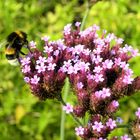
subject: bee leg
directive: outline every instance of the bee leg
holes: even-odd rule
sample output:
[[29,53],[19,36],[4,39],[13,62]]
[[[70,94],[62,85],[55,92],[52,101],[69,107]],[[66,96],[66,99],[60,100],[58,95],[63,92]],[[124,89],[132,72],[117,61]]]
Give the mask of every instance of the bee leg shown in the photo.
[[27,55],[21,51],[19,52],[23,55]]
[[32,53],[31,49],[30,49],[28,41],[26,39],[25,43],[25,47],[30,51],[28,52]]
[[29,51],[31,54],[32,52],[28,44],[28,42],[25,43],[27,44],[23,47],[26,47]]
[[32,55],[32,52],[29,46],[27,44],[27,48]]
[[21,58],[19,56],[17,59],[20,65],[21,65]]

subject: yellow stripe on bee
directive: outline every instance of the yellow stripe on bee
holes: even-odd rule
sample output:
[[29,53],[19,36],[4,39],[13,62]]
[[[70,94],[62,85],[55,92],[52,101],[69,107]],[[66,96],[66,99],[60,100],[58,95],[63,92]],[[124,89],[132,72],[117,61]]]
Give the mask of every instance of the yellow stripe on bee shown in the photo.
[[16,35],[19,35],[19,37],[24,38],[23,34],[19,31],[14,31],[18,34]]
[[10,55],[15,54],[15,49],[13,48],[8,48],[5,50],[5,54]]

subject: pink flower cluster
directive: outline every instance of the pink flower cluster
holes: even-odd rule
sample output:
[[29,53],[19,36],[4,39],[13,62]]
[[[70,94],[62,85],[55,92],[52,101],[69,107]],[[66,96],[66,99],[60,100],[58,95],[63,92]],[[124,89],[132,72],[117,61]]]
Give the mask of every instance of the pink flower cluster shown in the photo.
[[29,84],[33,94],[44,100],[47,99],[61,99],[61,91],[64,84],[65,77],[68,77],[72,88],[74,93],[77,97],[77,104],[73,107],[69,104],[65,105],[63,109],[68,113],[73,112],[76,117],[84,117],[87,112],[89,115],[89,121],[84,127],[80,126],[75,129],[77,135],[84,139],[89,139],[94,140],[107,138],[108,134],[117,126],[116,122],[113,118],[113,114],[115,113],[119,106],[118,99],[124,96],[132,95],[135,91],[140,89],[140,77],[133,78],[133,72],[130,68],[128,62],[130,59],[138,55],[138,50],[134,50],[131,46],[127,45],[123,47],[123,39],[117,37],[113,34],[107,34],[104,31],[100,37],[98,33],[99,27],[95,25],[88,28],[83,31],[80,31],[80,24],[76,23],[74,31],[71,24],[66,25],[64,28],[64,38],[56,41],[49,41],[49,37],[43,37],[42,39],[44,42],[44,48],[42,52],[36,48],[36,43],[32,41],[30,44],[31,46],[31,52],[26,57],[21,60],[22,71],[24,75],[24,79],[27,84]]

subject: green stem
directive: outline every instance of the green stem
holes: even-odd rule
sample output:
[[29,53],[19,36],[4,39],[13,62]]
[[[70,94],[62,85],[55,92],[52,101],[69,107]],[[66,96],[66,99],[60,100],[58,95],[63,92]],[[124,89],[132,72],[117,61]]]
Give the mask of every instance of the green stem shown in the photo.
[[[83,124],[79,121],[79,119],[74,115],[74,113],[70,113],[73,119],[75,120],[76,123],[79,125],[83,126]],[[60,96],[58,100],[65,106],[66,104],[62,97]],[[63,111],[64,112],[64,111]],[[65,113],[64,113],[65,114]]]
[[82,31],[85,25],[85,22],[89,13],[90,8],[89,7],[89,2],[88,0],[86,4],[88,4],[86,6],[87,8],[84,16],[81,24],[80,30]]
[[[64,140],[65,138],[64,133],[65,135],[65,126],[64,128],[65,124],[64,126],[65,120],[65,113],[62,109],[61,118],[60,131],[60,140]],[[70,88],[68,79],[67,78],[65,83],[64,90],[64,99],[65,101],[68,95],[69,89]],[[61,94],[58,100],[62,103],[62,99]]]

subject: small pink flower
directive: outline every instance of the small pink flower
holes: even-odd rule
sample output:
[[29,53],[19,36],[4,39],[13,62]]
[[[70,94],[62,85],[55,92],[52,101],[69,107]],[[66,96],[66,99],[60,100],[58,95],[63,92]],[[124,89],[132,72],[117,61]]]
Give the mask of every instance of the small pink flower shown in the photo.
[[109,88],[103,88],[101,91],[102,94],[101,95],[102,98],[110,97],[111,93]]
[[68,67],[72,65],[71,60],[67,60],[69,61],[64,61],[64,66],[68,68]]
[[132,76],[133,72],[132,70],[128,68],[129,69],[125,70],[126,75],[128,76]]
[[31,71],[31,69],[29,65],[25,65],[22,69],[23,74],[24,73],[27,73]]
[[88,80],[94,80],[94,75],[90,74],[87,75]]
[[108,140],[106,139],[105,139],[101,137],[102,138],[97,139],[100,140]]
[[129,64],[125,62],[120,62],[120,67],[125,70],[127,70],[129,68]]
[[45,53],[49,53],[53,52],[53,47],[51,45],[50,47],[46,46],[44,47],[44,51]]
[[73,112],[73,106],[68,103],[64,106],[63,105],[63,110],[68,114]]
[[119,48],[119,52],[123,54],[124,53],[126,53],[131,52],[132,48],[133,47],[126,44],[125,45],[123,48]]
[[117,125],[116,126],[116,121],[111,119],[111,117],[106,123],[106,127],[107,125],[110,129],[114,129]]
[[36,75],[35,74],[33,78],[31,78],[31,83],[37,85],[40,79],[41,78]]
[[95,131],[100,132],[101,130],[104,126],[103,127],[102,122],[99,122],[95,121],[93,127],[92,125],[93,130],[97,130]]
[[84,61],[80,61],[76,63],[78,63],[79,70],[88,71],[89,69],[90,63],[86,62],[88,63],[82,62]]
[[75,26],[79,27],[81,24],[81,22],[77,22],[76,21]]
[[113,107],[117,107],[115,108],[119,107],[119,102],[115,100],[113,100],[112,103]]
[[64,28],[64,34],[66,35],[70,34],[71,30],[71,26],[73,26],[71,24],[67,24]]
[[113,61],[108,59],[103,62],[103,67],[109,69],[111,69],[113,65]]
[[96,31],[100,30],[100,27],[95,24],[92,26],[92,27],[94,31]]
[[101,47],[99,48],[104,47],[105,43],[103,39],[99,38],[98,38],[94,40],[94,43],[98,46],[99,46]]
[[70,66],[69,68],[68,66],[67,73],[70,74],[76,73],[76,72],[73,66]]
[[116,37],[113,33],[110,33],[106,36],[105,41],[109,43],[113,40],[117,38]]
[[84,133],[84,128],[81,126],[75,128],[76,134],[77,136],[85,134]]
[[94,80],[98,83],[99,82],[103,82],[104,80],[103,75],[101,74],[95,74],[94,76]]
[[36,48],[36,42],[32,41],[30,41],[29,44],[30,48]]
[[80,54],[84,49],[84,45],[76,45],[73,50],[73,52],[72,50],[73,54]]
[[129,135],[123,135],[125,136],[121,136],[121,140],[130,140],[132,139],[127,136]]
[[122,47],[126,50],[128,51],[126,52],[131,52],[133,49],[131,45],[129,45],[125,44],[125,47]]
[[95,54],[99,55],[102,51],[102,48],[101,47],[97,47],[97,48],[93,50],[94,54]]
[[96,66],[96,68],[95,66],[93,72],[98,73],[99,73],[104,69],[100,66]]
[[46,42],[49,42],[47,41],[51,38],[48,36],[44,36],[40,39],[43,40]]
[[24,77],[24,81],[27,83],[31,82],[30,81],[30,78],[28,77]]
[[123,119],[121,117],[117,117],[116,122],[119,122],[117,123],[122,124],[123,123]]
[[82,82],[78,82],[77,84],[77,88],[80,89],[82,89],[84,85],[83,84]]
[[124,40],[121,38],[116,38],[116,43],[118,44],[122,44]]
[[53,59],[53,57],[51,56],[47,58],[47,63],[52,63]]
[[96,56],[92,54],[91,57],[93,63],[97,64],[101,62],[102,62],[103,58],[99,57],[101,56],[99,55]]
[[26,57],[21,60],[21,65],[23,66],[29,64],[31,61],[29,57]]
[[36,69],[38,70],[38,73],[45,72],[46,68],[47,67],[43,64],[39,65],[36,65]]
[[135,114],[138,118],[140,121],[140,107],[139,107]]
[[87,47],[87,49],[84,49],[82,53],[86,55],[87,56],[91,53],[91,49],[90,51]]
[[60,55],[59,54],[59,50],[56,50],[52,53],[56,56]]
[[139,51],[137,50],[139,49],[132,49],[131,52],[132,57],[135,57],[140,55]]
[[46,61],[47,63],[47,61],[46,57],[39,56],[39,58],[36,62],[36,64],[38,64],[43,65]]
[[121,58],[115,58],[115,64],[119,66],[120,66],[122,61],[121,62]]
[[95,94],[96,97],[100,99],[102,95],[102,91],[96,91]]
[[127,84],[131,84],[134,79],[132,78],[128,75],[129,76],[125,75],[123,79],[123,83]]
[[48,64],[47,68],[49,71],[51,70],[54,70],[56,66],[56,64],[54,63],[49,63],[49,66]]

